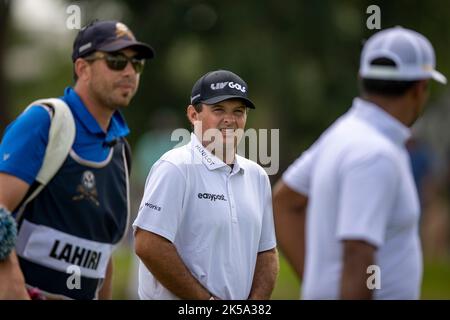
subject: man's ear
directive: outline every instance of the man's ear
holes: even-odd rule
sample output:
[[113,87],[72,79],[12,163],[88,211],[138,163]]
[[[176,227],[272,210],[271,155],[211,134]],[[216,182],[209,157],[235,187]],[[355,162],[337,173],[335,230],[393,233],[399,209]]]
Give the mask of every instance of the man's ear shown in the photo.
[[84,80],[88,80],[90,77],[90,72],[89,63],[83,59],[80,58],[75,61],[74,69],[79,79]]
[[423,88],[424,91],[428,91],[429,90],[430,80],[431,79],[427,79],[420,81],[424,84],[422,84]]
[[190,121],[193,126],[194,124],[194,122],[198,120],[198,113],[193,105],[189,105],[186,112],[188,120]]
[[419,80],[415,85],[413,91],[414,98],[418,98],[423,97],[424,94],[427,94],[429,82],[428,78],[424,80]]

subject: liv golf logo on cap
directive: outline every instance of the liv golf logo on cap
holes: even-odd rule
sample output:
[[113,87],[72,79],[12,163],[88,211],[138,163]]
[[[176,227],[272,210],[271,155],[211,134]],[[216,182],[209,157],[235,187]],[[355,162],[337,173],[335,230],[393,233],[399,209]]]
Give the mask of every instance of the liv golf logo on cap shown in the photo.
[[195,105],[199,103],[210,104],[215,104],[221,101],[234,98],[241,99],[248,108],[254,109],[255,107],[253,103],[248,97],[248,87],[244,80],[234,73],[226,70],[216,70],[206,74],[196,81],[192,89],[191,96],[191,104]]
[[239,83],[229,82],[223,82],[219,83],[211,84],[211,89],[214,90],[220,90],[224,88],[228,85],[228,87],[232,89],[236,89],[244,93],[246,92],[246,88],[245,86],[241,86]]

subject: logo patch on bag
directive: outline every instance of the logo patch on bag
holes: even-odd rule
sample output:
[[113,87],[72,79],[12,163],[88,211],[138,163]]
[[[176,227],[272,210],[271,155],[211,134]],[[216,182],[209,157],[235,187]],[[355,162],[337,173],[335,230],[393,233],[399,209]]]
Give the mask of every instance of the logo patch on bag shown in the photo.
[[77,192],[80,193],[72,198],[75,201],[79,201],[85,199],[92,202],[94,205],[99,206],[98,195],[97,188],[96,190],[95,176],[93,172],[88,170],[84,172],[83,173],[81,180],[81,184],[77,186]]

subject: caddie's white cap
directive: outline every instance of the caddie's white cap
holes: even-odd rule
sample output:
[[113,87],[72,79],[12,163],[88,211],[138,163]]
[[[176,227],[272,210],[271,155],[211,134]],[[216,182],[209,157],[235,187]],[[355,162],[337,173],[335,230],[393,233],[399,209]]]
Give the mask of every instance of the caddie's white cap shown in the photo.
[[[409,81],[427,79],[431,78],[443,84],[447,83],[446,77],[435,69],[435,55],[434,50],[429,40],[422,35],[412,30],[399,27],[395,27],[380,31],[370,37],[365,44],[361,54],[360,68],[359,73],[362,78],[369,79]],[[396,66],[373,65],[372,62],[380,58],[386,58],[392,60]]]

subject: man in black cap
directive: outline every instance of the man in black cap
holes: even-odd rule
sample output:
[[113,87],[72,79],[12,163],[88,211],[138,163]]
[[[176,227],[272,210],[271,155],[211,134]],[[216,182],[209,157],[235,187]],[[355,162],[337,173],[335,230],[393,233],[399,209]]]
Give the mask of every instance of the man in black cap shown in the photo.
[[[5,254],[0,264],[0,298],[27,298],[26,286],[31,297],[50,298],[93,299],[111,298],[111,283],[112,271],[111,254],[115,245],[121,240],[127,227],[129,207],[128,178],[129,153],[124,137],[130,132],[119,109],[128,106],[138,87],[145,59],[153,58],[154,52],[151,47],[136,40],[133,34],[123,23],[116,21],[96,21],[81,29],[74,42],[72,58],[74,69],[75,86],[67,88],[61,98],[34,103],[13,122],[7,129],[0,147],[0,207],[5,218],[8,211],[16,218],[18,229],[15,250]],[[58,149],[71,134],[74,138],[66,154]],[[59,128],[62,139],[52,131],[57,124]],[[63,154],[61,164],[55,164],[55,159]],[[62,120],[58,120],[61,113],[66,117]],[[48,175],[49,169],[57,173]],[[48,179],[42,183],[44,174]]]
[[278,271],[278,262],[272,212],[270,183],[266,172],[257,164],[236,154],[236,147],[246,123],[248,107],[254,109],[254,105],[248,97],[248,86],[240,77],[230,71],[218,70],[206,74],[197,81],[192,90],[190,104],[187,108],[187,116],[194,128],[189,145],[170,150],[157,161],[150,171],[138,216],[133,225],[135,232],[135,250],[141,261],[139,269],[139,295],[141,299],[270,299]]

